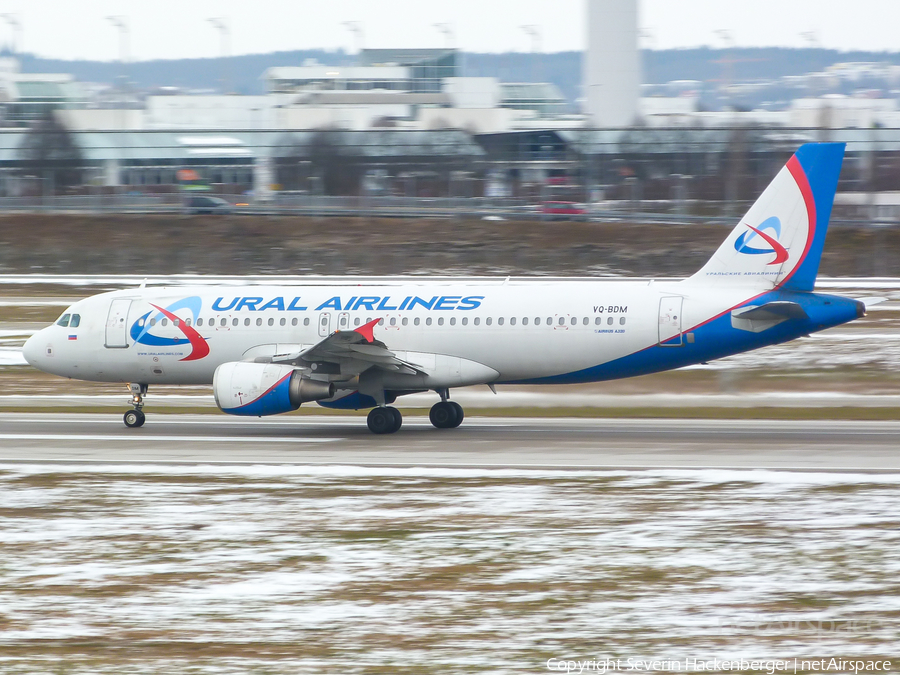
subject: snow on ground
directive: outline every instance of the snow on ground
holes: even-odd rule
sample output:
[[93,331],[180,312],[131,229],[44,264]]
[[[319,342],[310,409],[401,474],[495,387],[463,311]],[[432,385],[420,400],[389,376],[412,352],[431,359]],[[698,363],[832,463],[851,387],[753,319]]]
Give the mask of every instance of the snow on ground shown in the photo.
[[272,466],[89,466],[0,465],[0,652],[0,673],[37,672],[49,658],[65,658],[66,673],[161,673],[326,672],[359,673],[392,667],[411,672],[539,672],[549,658],[655,657],[659,658],[772,657],[891,654],[898,648],[900,537],[895,517],[900,505],[900,475],[705,470],[581,471]]

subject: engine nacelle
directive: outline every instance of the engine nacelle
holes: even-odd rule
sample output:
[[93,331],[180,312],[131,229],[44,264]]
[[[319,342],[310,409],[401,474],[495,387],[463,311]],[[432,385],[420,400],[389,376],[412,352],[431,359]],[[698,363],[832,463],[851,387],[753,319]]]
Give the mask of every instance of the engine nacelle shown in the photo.
[[213,386],[216,403],[222,411],[233,415],[254,416],[266,416],[297,410],[302,403],[331,398],[335,392],[335,384],[302,378],[300,371],[285,365],[244,362],[229,362],[221,365],[215,370]]

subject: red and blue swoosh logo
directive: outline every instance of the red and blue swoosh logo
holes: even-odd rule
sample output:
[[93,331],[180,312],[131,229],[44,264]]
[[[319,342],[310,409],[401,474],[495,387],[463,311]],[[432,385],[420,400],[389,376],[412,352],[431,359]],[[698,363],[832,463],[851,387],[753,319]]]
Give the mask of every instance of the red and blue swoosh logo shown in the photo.
[[[781,264],[788,260],[789,255],[787,249],[781,245],[777,239],[781,233],[781,223],[778,217],[773,216],[762,222],[758,228],[747,224],[749,230],[742,233],[736,240],[734,246],[735,250],[740,253],[752,255],[775,254],[775,258],[766,265],[772,265]],[[752,246],[758,237],[768,244],[768,248],[764,248]],[[775,236],[767,233],[767,231],[773,231]]]
[[[176,312],[183,309],[188,309],[192,316],[192,323],[196,323],[201,306],[201,299],[196,296],[180,300],[164,308],[150,304],[158,312],[152,317],[153,311],[148,312],[141,317],[131,326],[130,335],[134,342],[149,346],[166,347],[183,346],[186,339],[192,347],[191,354],[179,360],[184,361],[192,361],[202,359],[210,353],[210,348],[206,340],[191,326],[186,324],[184,318],[178,316]],[[185,337],[164,337],[154,334],[152,330],[164,318],[168,319]]]

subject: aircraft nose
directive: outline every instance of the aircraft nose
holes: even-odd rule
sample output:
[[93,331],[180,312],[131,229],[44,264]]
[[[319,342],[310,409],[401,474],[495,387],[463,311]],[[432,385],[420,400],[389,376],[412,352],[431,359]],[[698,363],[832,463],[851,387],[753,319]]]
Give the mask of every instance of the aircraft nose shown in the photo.
[[25,359],[30,366],[38,367],[38,360],[40,352],[39,341],[40,343],[40,333],[43,331],[39,331],[26,340],[25,344],[23,345],[22,352]]

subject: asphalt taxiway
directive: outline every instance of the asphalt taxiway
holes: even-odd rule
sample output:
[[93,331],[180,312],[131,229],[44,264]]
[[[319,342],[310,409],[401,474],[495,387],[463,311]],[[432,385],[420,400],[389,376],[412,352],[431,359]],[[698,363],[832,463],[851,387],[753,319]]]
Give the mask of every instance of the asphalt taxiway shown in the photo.
[[520,418],[468,418],[457,430],[436,430],[425,417],[406,416],[402,430],[390,436],[371,435],[362,417],[291,416],[274,419],[245,419],[211,415],[149,414],[145,427],[127,430],[117,414],[1,413],[0,418],[0,462],[103,462],[216,464],[223,463],[330,464],[388,466],[603,468],[725,468],[852,471],[900,471],[900,421],[816,421]]

